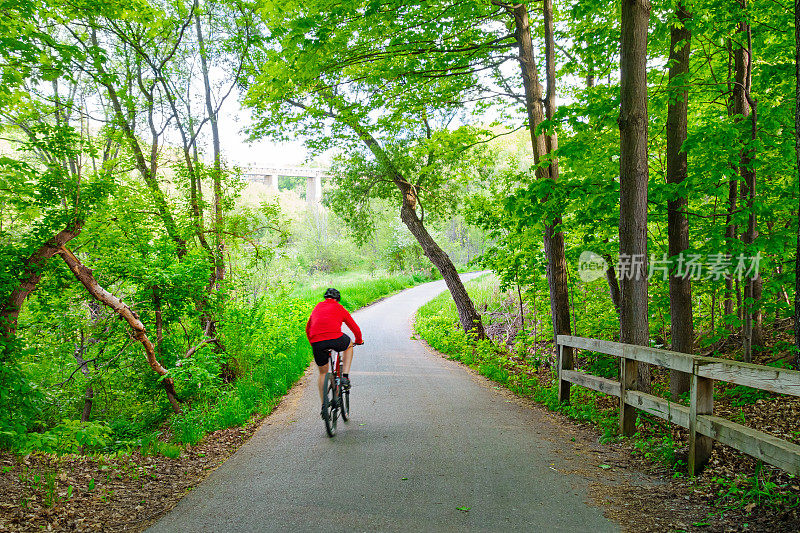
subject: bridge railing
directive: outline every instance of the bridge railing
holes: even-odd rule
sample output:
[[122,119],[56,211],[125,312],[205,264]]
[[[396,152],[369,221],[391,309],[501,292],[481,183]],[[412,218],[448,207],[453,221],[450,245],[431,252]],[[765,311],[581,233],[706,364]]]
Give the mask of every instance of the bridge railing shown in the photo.
[[[800,396],[800,371],[776,368],[711,357],[704,357],[647,347],[581,337],[558,335],[558,345],[560,390],[565,392],[568,401],[570,383],[582,386],[620,398],[620,427],[623,434],[632,435],[637,409],[689,429],[689,446],[688,469],[692,476],[708,461],[714,440],[778,467],[794,475],[800,475],[800,446],[774,436],[713,415],[714,379],[776,393]],[[657,396],[635,390],[637,370],[636,366],[640,361],[690,374],[690,399],[688,407]],[[571,368],[573,357],[563,356],[565,346],[614,356],[620,359],[620,382],[577,371]]]

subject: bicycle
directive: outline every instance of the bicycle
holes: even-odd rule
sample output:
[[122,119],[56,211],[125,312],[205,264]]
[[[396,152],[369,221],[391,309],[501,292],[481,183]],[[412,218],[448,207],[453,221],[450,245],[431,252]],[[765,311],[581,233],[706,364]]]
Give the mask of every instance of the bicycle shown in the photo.
[[[342,354],[332,349],[328,351],[329,359],[329,372],[325,375],[323,387],[323,418],[325,423],[326,431],[329,437],[335,436],[337,425],[337,420],[340,414],[343,421],[347,422],[349,415],[349,387],[343,391],[342,380]],[[336,356],[332,355],[336,352]]]

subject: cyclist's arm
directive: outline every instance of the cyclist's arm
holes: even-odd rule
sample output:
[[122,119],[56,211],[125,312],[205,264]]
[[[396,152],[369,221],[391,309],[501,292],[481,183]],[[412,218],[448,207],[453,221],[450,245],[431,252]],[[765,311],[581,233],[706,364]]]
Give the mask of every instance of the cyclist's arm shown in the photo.
[[362,333],[359,327],[353,319],[347,310],[343,308],[344,312],[344,323],[348,326],[355,336],[354,344],[363,344]]

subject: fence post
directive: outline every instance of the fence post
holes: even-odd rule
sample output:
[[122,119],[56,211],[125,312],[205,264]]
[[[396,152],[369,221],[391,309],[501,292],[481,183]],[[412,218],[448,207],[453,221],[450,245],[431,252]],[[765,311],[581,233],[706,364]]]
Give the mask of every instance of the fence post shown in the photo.
[[705,465],[709,459],[712,451],[713,439],[697,433],[697,416],[704,414],[713,414],[713,379],[704,378],[697,375],[697,362],[696,362],[690,380],[689,440],[688,471],[691,476],[696,475]]
[[620,433],[624,436],[631,436],[635,432],[636,410],[633,406],[627,404],[627,390],[636,390],[637,376],[637,361],[625,357],[629,348],[625,345],[620,362],[620,402],[619,406],[620,410],[619,419]]
[[[570,394],[571,382],[562,379],[562,370],[572,370],[573,365],[572,356],[572,347],[565,347],[562,343],[557,343],[558,363],[558,377],[559,381],[558,398],[559,403],[564,403],[569,404],[570,400]],[[565,353],[565,349],[569,351],[566,355]]]

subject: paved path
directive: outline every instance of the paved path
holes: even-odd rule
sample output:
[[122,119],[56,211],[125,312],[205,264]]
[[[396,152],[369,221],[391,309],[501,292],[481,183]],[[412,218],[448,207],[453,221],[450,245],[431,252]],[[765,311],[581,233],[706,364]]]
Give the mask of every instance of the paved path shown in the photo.
[[412,340],[411,321],[417,308],[446,288],[441,281],[412,288],[354,314],[367,344],[357,347],[352,372],[351,421],[339,424],[338,435],[328,439],[321,419],[315,373],[308,373],[253,437],[149,531],[156,532],[197,531],[476,531],[589,532],[618,531],[618,526],[604,518],[600,510],[586,504],[585,480],[559,473],[550,467],[553,443],[540,436],[531,410],[508,400],[487,382],[450,361],[429,352],[421,342]]

